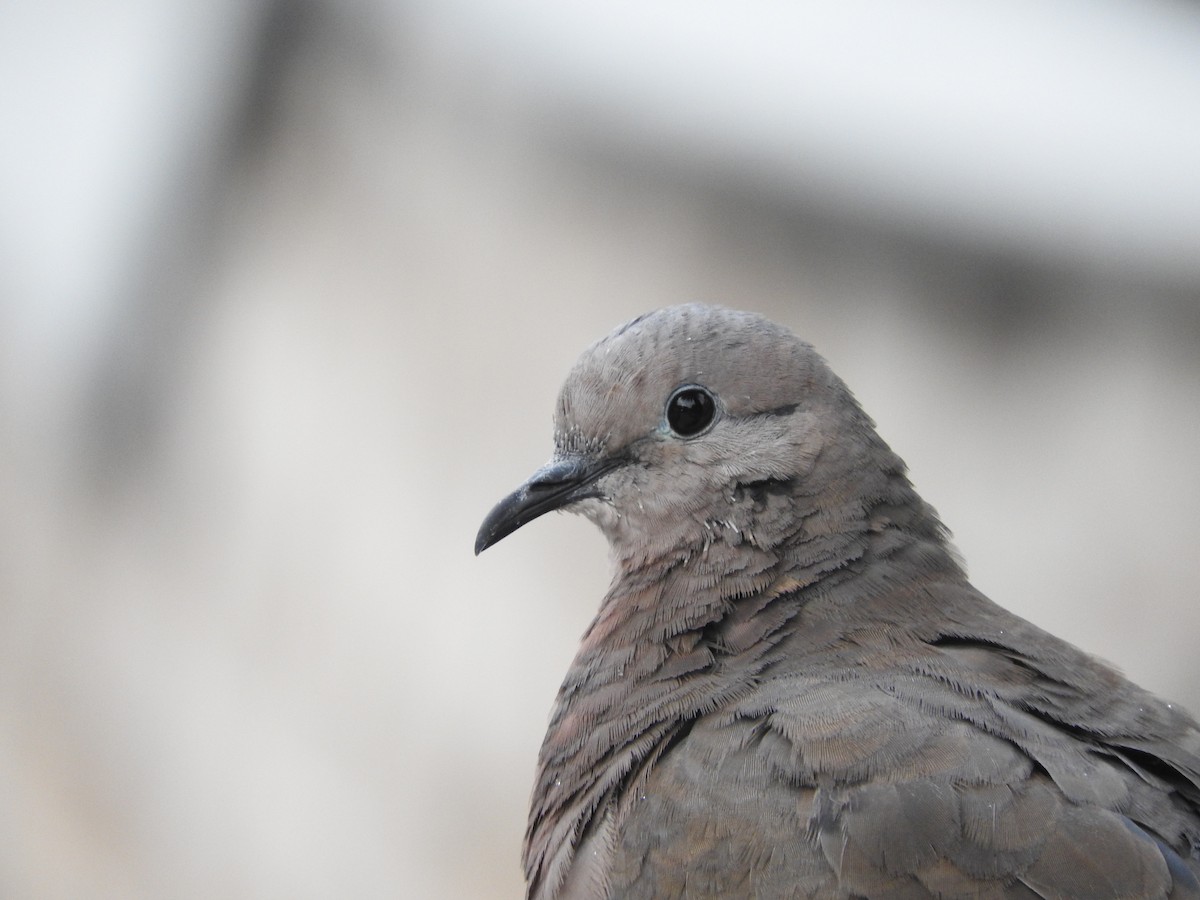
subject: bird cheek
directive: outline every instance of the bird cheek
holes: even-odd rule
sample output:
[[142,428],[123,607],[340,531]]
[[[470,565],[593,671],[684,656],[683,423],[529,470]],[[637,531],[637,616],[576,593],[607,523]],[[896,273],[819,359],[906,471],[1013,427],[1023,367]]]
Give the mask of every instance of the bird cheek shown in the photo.
[[702,464],[720,473],[721,478],[728,482],[748,482],[802,478],[810,474],[822,447],[817,430],[778,427],[765,437],[760,433],[747,440],[730,441],[722,446],[713,448],[715,452]]
[[612,503],[598,498],[590,498],[579,502],[574,509],[580,514],[597,526],[606,536],[610,536],[614,530],[620,518],[620,514]]

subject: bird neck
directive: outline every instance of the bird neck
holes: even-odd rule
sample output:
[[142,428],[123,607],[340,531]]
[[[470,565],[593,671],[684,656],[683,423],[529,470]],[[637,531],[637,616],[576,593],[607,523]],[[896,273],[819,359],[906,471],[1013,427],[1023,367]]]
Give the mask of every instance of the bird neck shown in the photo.
[[[750,693],[768,668],[782,662],[795,666],[795,619],[810,604],[827,604],[831,585],[855,579],[874,560],[897,573],[923,559],[947,570],[958,572],[935,513],[916,496],[898,459],[868,479],[869,493],[850,491],[851,480],[827,473],[819,496],[789,482],[733,485],[719,521],[709,521],[693,538],[653,557],[623,562],[597,615],[589,627],[559,693],[540,758],[525,848],[525,861],[530,884],[557,883],[593,819],[636,793],[635,783],[677,735],[699,716]],[[838,597],[854,597],[855,589],[836,591]]]

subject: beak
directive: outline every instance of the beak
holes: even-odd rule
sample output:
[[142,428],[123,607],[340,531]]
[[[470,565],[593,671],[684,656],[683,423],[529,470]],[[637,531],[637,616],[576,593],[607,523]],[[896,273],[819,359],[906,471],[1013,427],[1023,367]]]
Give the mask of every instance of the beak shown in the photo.
[[557,458],[537,471],[519,488],[499,502],[486,517],[478,533],[475,544],[476,555],[536,518],[548,512],[565,507],[579,500],[603,496],[595,484],[601,477],[624,463],[623,459],[595,459],[579,456]]

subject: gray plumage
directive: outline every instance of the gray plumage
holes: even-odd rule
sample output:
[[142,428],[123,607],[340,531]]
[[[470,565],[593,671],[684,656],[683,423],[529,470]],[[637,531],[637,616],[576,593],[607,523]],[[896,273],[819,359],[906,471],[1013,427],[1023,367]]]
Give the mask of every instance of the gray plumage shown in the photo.
[[580,511],[599,526],[609,540],[616,574],[559,692],[538,764],[523,854],[530,899],[573,898],[1200,898],[1200,730],[1187,714],[1130,683],[1111,668],[995,605],[970,586],[934,510],[914,492],[904,468],[847,389],[811,347],[757,315],[699,306],[664,309],[632,321],[585,351],[558,397],[553,461],[495,508],[480,530],[477,552],[551,508]]

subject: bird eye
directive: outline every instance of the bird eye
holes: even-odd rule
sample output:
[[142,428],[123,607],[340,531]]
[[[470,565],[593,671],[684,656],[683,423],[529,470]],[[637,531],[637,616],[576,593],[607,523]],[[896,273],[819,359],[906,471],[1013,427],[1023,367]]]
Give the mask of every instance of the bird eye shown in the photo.
[[714,398],[706,389],[692,385],[678,388],[667,401],[666,410],[667,423],[673,432],[682,437],[690,437],[700,433],[713,421],[716,411],[716,404]]

